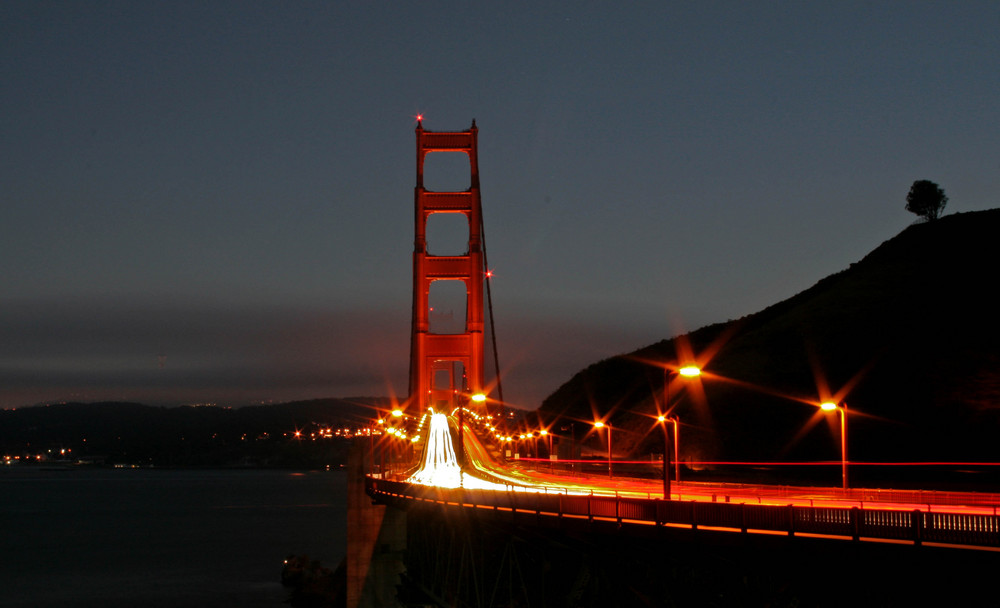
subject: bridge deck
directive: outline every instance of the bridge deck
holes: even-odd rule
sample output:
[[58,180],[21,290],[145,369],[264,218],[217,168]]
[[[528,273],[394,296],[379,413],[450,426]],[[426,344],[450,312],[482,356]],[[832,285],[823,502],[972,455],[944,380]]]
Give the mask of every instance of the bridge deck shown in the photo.
[[371,477],[366,478],[366,490],[375,500],[403,508],[413,504],[435,503],[445,508],[475,509],[541,518],[613,522],[619,527],[664,526],[752,533],[773,533],[884,542],[889,541],[1000,550],[1000,517],[993,513],[971,512],[936,512],[915,509],[903,511],[898,504],[869,503],[861,506],[774,504],[743,502],[714,502],[702,500],[671,500],[622,494],[604,495],[596,493],[579,494],[567,492],[532,491],[524,489],[495,490],[449,489]]

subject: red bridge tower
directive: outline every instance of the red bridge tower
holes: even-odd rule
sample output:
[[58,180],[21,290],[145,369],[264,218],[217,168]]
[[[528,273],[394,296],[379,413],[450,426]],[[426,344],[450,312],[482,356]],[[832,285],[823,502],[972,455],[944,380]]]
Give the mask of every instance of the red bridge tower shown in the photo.
[[[430,405],[440,410],[453,406],[459,393],[475,394],[484,393],[484,313],[483,294],[485,278],[482,245],[481,205],[477,157],[477,129],[474,119],[469,130],[457,132],[433,132],[424,130],[419,118],[416,129],[417,161],[415,196],[415,235],[413,259],[413,298],[409,401],[421,413]],[[464,333],[431,333],[429,294],[433,281],[464,281],[466,296]],[[470,166],[471,178],[469,190],[454,192],[435,192],[424,189],[424,163],[427,153],[466,153]],[[437,213],[459,213],[466,217],[468,224],[468,245],[464,255],[442,256],[428,254],[427,225],[429,217]]]

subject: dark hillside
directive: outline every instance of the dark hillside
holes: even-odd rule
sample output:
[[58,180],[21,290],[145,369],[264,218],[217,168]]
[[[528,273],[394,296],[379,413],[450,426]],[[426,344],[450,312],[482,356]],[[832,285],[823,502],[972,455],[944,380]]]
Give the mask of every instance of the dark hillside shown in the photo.
[[592,421],[592,403],[600,415],[613,409],[612,422],[630,432],[616,434],[615,443],[637,455],[657,450],[658,435],[648,433],[649,419],[635,414],[651,414],[663,388],[662,369],[644,362],[677,363],[678,345],[687,340],[707,374],[696,383],[704,390],[704,400],[695,398],[699,391],[676,380],[670,385],[682,424],[681,459],[718,461],[831,460],[838,458],[835,416],[817,417],[813,404],[840,391],[850,410],[850,458],[857,461],[1000,461],[1000,446],[995,438],[1000,426],[1000,327],[994,303],[1000,248],[1000,210],[950,215],[936,221],[912,225],[848,269],[824,279],[802,293],[742,319],[708,327],[591,365],[553,393],[542,405],[542,414],[562,414]]

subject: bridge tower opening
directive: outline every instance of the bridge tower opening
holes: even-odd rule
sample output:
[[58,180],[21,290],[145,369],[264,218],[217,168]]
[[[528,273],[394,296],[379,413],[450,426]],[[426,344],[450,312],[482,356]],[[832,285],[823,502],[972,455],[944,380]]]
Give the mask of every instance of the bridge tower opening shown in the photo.
[[[484,265],[481,206],[477,154],[477,129],[474,119],[469,130],[456,132],[435,132],[425,130],[419,118],[416,130],[417,157],[415,197],[415,233],[413,259],[413,298],[409,392],[409,405],[419,415],[429,407],[446,411],[458,404],[459,395],[484,393]],[[464,325],[461,331],[435,332],[431,322],[432,316],[430,301],[431,285],[438,281],[455,281],[463,283],[465,290]],[[466,154],[469,163],[470,177],[468,189],[459,191],[430,191],[424,187],[424,166],[428,154]],[[435,255],[429,252],[438,250],[428,243],[427,221],[435,214],[460,214],[466,217],[468,228],[466,251],[458,255]]]

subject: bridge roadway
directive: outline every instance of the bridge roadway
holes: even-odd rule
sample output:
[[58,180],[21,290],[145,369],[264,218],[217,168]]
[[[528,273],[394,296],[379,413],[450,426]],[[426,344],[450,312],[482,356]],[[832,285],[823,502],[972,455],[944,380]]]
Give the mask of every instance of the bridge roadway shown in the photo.
[[438,503],[445,506],[530,514],[540,517],[613,521],[620,526],[649,526],[820,537],[1000,550],[1000,518],[997,514],[998,496],[991,494],[869,489],[852,489],[732,484],[673,483],[670,500],[663,500],[661,482],[635,478],[581,477],[564,473],[528,469],[520,463],[504,464],[493,458],[472,427],[466,426],[464,434],[466,465],[463,488],[442,488],[410,483],[405,476],[368,477],[367,491],[374,499],[404,507],[409,501]]

